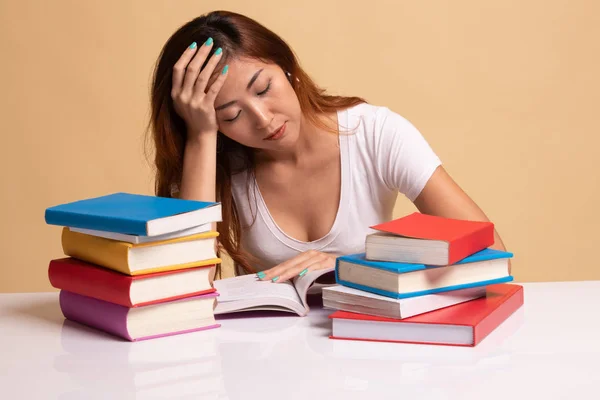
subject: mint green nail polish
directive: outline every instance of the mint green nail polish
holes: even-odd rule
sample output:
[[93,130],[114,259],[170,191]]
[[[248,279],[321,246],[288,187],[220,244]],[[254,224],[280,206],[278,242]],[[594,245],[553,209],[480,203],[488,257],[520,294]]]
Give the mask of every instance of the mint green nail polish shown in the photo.
[[259,271],[257,274],[257,276],[261,279],[265,277],[266,275],[263,271]]
[[276,282],[279,278],[279,276],[275,276],[277,277],[272,278],[272,282]]
[[198,43],[194,42],[188,47],[191,49],[195,49],[197,46],[197,44]]
[[229,67],[228,66],[227,64],[223,69],[222,73],[223,75],[227,73]]
[[215,52],[214,54],[216,55],[220,55],[222,53],[222,49],[220,46]]
[[301,277],[307,273],[308,271],[308,269],[306,268],[300,272],[299,275]]
[[210,46],[213,42],[213,40],[210,36],[206,41],[205,44],[206,46]]

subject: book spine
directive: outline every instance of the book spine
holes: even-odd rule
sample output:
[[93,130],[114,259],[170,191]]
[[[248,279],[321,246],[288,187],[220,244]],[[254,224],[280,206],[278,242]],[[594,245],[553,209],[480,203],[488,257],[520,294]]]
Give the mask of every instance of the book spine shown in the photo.
[[117,271],[127,275],[131,275],[128,263],[128,251],[131,246],[126,243],[76,232],[74,232],[65,227],[63,230],[61,240],[64,254],[90,263]]
[[477,345],[480,342],[524,304],[524,296],[522,287],[518,285],[519,289],[511,296],[499,307],[474,326],[474,335],[473,346]]
[[127,316],[129,308],[119,305],[81,295],[64,290],[61,290],[59,297],[59,302],[61,310],[65,318],[131,341],[133,340],[129,334],[127,328]]
[[97,266],[89,265],[81,261],[70,262],[67,258],[66,260],[52,260],[49,265],[48,274],[50,282],[53,287],[86,296],[129,307],[133,306],[130,299],[130,289],[132,282],[132,278]]
[[103,231],[138,235],[143,236],[147,235],[147,229],[146,222],[142,220],[135,220],[123,218],[111,218],[89,214],[75,213],[60,210],[48,209],[45,212],[45,222],[50,225],[56,225],[60,226],[73,227]]
[[465,236],[455,240],[449,244],[448,261],[449,266],[494,244],[494,225],[490,223],[490,224],[484,227],[478,231],[470,235]]

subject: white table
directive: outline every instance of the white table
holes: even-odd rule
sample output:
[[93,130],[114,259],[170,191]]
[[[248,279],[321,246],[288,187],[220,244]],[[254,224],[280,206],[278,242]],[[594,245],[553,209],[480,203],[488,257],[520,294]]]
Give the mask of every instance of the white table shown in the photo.
[[525,305],[479,345],[473,348],[330,340],[329,310],[313,309],[308,317],[303,318],[281,313],[221,319],[222,328],[136,343],[125,342],[92,329],[64,320],[59,308],[57,293],[0,294],[0,399],[147,399],[160,398],[183,399],[420,399],[600,399],[600,281],[585,282],[541,283],[525,284]]

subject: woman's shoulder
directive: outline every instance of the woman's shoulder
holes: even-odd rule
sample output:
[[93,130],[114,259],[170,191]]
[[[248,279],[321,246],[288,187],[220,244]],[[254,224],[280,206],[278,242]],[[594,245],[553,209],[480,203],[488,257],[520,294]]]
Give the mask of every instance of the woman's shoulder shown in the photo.
[[380,130],[389,127],[396,128],[405,124],[410,124],[407,119],[398,113],[392,110],[387,106],[371,104],[372,103],[362,103],[343,110],[347,113],[346,117],[350,126],[355,127],[361,126],[363,130],[370,132]]
[[345,124],[350,131],[368,142],[375,140],[379,141],[384,138],[402,131],[410,131],[416,128],[403,116],[386,106],[367,103],[361,103],[345,110],[346,114],[344,117],[344,124],[340,124],[343,130]]
[[420,192],[426,181],[434,170],[441,162],[418,129],[405,117],[387,107],[365,104],[348,110],[351,125],[357,125],[353,120],[359,122],[356,130],[355,151],[361,155],[357,159],[363,160],[362,170],[369,170],[367,163],[372,165],[378,182],[391,190],[397,190],[405,194],[412,202]]
[[379,115],[390,110],[386,107],[364,102],[366,103],[360,103],[349,108],[345,110],[349,116],[356,118],[375,118]]

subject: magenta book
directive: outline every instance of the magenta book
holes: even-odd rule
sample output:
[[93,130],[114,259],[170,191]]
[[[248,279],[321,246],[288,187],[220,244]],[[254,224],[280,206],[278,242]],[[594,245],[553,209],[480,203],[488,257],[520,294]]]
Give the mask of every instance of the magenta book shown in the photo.
[[131,341],[138,341],[215,328],[221,326],[215,321],[213,311],[217,293],[212,293],[138,307],[130,308],[117,304],[73,293],[62,289],[59,296],[60,307],[65,318]]

